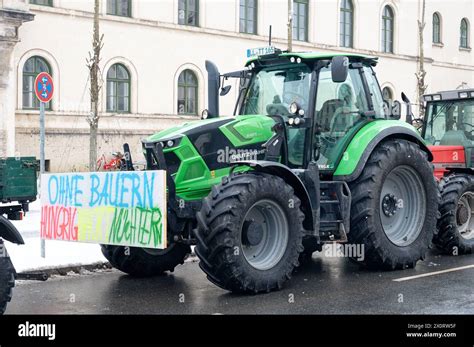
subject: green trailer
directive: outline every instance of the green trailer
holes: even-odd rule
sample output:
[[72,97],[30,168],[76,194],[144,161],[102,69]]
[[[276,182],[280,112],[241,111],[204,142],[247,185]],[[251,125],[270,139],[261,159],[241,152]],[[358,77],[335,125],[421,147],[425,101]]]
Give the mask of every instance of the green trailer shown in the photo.
[[37,191],[37,169],[38,167],[36,158],[32,157],[25,157],[21,158],[4,158],[0,159],[0,202],[3,203],[17,202],[24,203],[36,201]]
[[24,158],[0,158],[0,205],[0,237],[0,314],[4,313],[7,303],[11,300],[12,294],[12,290],[15,284],[16,272],[4,245],[4,241],[11,242],[17,244],[24,244],[23,238],[10,220],[21,220],[28,209],[29,204],[37,199],[37,160],[33,157],[26,157]]

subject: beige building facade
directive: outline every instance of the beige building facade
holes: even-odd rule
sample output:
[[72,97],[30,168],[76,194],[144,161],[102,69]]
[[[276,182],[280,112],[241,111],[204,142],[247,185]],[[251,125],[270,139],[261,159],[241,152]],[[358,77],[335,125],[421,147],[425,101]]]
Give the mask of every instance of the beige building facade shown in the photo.
[[[288,6],[286,0],[101,0],[101,30],[105,36],[101,65],[102,83],[99,153],[107,154],[120,149],[124,142],[130,143],[136,157],[140,155],[141,139],[159,130],[184,122],[199,119],[198,114],[207,107],[207,79],[204,62],[211,59],[223,73],[240,69],[247,59],[247,49],[267,46],[269,29],[272,25],[273,45],[283,49],[287,47]],[[93,0],[0,0],[0,36],[9,40],[0,40],[0,141],[0,155],[39,155],[39,113],[31,92],[31,82],[39,70],[48,69],[55,81],[55,96],[46,113],[46,154],[52,171],[60,172],[86,169],[88,162],[88,143],[89,83],[86,59],[91,48]],[[378,79],[387,96],[398,99],[402,91],[416,101],[416,78],[419,44],[417,33],[422,0],[294,0],[294,51],[343,52],[379,56]],[[426,0],[426,26],[424,34],[428,92],[474,86],[474,53],[471,49],[474,17],[473,0]],[[221,100],[221,115],[232,115],[237,87]],[[16,15],[15,22],[5,14]]]

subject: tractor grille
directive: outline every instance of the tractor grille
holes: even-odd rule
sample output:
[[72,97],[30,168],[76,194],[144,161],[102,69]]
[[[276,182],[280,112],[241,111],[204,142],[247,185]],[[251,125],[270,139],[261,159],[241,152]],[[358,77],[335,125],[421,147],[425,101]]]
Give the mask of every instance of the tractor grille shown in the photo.
[[177,173],[181,164],[180,160],[174,152],[167,152],[169,153],[164,153],[164,155],[167,167],[167,170],[169,174],[173,175]]

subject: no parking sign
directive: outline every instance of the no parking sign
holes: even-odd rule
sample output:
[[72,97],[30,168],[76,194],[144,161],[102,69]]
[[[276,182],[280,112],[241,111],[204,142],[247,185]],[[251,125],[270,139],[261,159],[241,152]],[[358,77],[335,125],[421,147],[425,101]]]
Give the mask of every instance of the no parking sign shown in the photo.
[[45,72],[41,72],[37,77],[35,81],[35,87],[34,85],[35,93],[36,95],[39,100],[44,103],[48,103],[52,99],[54,92],[54,85],[52,77],[47,73]]

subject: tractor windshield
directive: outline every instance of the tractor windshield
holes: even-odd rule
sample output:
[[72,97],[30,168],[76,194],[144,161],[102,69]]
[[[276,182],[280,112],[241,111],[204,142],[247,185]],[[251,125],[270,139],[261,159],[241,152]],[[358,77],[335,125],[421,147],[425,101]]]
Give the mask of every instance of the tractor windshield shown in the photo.
[[429,103],[427,109],[426,128],[424,137],[427,142],[432,145],[461,146],[470,147],[474,146],[474,99],[465,100],[461,100],[442,101]]
[[253,77],[247,90],[243,101],[240,114],[247,115],[253,114],[256,115],[274,115],[289,116],[289,106],[294,102],[298,103],[299,107],[308,113],[311,82],[311,71],[304,63],[290,67],[278,68],[274,67],[266,68],[260,71]]

